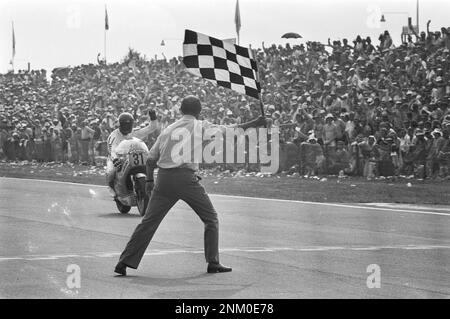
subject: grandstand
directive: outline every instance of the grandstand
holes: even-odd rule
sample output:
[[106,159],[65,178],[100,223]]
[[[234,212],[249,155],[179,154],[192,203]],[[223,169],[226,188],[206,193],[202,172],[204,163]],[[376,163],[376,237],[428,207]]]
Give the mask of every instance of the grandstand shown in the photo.
[[[358,36],[350,43],[346,39],[326,43],[308,42],[304,45],[263,47],[256,50],[266,112],[271,125],[279,127],[282,146],[282,170],[295,170],[302,174],[343,174],[372,178],[379,176],[414,175],[418,178],[449,177],[450,145],[449,139],[450,121],[450,30],[442,27],[441,31],[422,33],[414,42],[411,37],[402,45],[395,47],[387,31],[380,36],[378,45],[374,45],[371,39]],[[229,124],[245,122],[259,115],[258,101],[221,88],[187,73],[184,69],[181,58],[147,60],[131,48],[121,63],[99,63],[53,69],[50,82],[45,70],[22,71],[0,75],[0,92],[1,157],[7,161],[26,160],[87,163],[94,164],[96,156],[105,156],[104,140],[115,127],[117,115],[124,111],[134,113],[139,126],[148,121],[146,114],[148,109],[155,108],[163,128],[178,118],[178,102],[187,94],[197,95],[204,103],[203,117],[214,123]],[[147,143],[152,144],[156,136],[149,136]]]

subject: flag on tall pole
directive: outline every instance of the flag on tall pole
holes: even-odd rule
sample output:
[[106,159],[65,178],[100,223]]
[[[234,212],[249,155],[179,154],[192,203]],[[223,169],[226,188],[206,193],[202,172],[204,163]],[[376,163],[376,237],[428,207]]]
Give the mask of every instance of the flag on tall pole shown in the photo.
[[236,29],[238,40],[238,45],[240,45],[240,34],[241,22],[240,13],[239,4],[239,0],[237,0],[236,4],[235,13],[235,21]]
[[12,56],[14,57],[16,52],[15,49],[15,43],[16,45],[15,37],[14,28],[14,24],[12,21]]
[[104,59],[105,65],[107,61],[106,56],[106,31],[109,30],[109,25],[107,9],[106,4],[105,5],[105,22],[104,39]]
[[108,15],[106,5],[105,6],[105,30],[109,30],[109,28]]
[[15,39],[14,24],[12,20],[12,55],[11,64],[13,72],[14,72],[14,59],[16,52],[16,43]]

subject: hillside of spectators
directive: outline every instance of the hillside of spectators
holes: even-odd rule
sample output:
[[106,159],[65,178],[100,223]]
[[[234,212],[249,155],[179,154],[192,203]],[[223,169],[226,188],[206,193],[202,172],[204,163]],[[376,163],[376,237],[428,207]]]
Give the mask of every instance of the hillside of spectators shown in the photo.
[[[279,127],[288,165],[282,169],[296,169],[300,175],[333,174],[363,176],[370,179],[379,176],[413,175],[419,178],[449,177],[450,153],[450,27],[434,32],[423,32],[399,46],[394,45],[387,30],[379,36],[377,45],[372,39],[359,36],[350,42],[345,39],[323,43],[313,42],[292,46],[263,46],[255,50],[260,74],[263,98],[270,124]],[[144,125],[148,120],[146,113],[149,108],[156,109],[163,128],[178,118],[178,104],[183,97],[189,94],[197,95],[204,104],[202,116],[213,123],[228,124],[244,122],[259,116],[259,102],[212,84],[189,74],[183,69],[182,58],[147,60],[131,49],[123,61],[111,64],[99,63],[54,69],[49,83],[45,70],[0,75],[0,157],[9,160],[36,160],[42,162],[69,162],[93,164],[98,156],[106,156],[105,139],[116,126],[117,116],[124,111],[134,113],[138,125]],[[158,134],[154,134],[145,141],[151,145]]]

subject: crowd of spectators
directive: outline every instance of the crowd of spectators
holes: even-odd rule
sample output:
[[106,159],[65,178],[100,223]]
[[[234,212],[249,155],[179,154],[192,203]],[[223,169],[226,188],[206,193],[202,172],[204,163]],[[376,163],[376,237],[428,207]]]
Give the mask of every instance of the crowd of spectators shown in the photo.
[[[398,46],[394,45],[388,31],[379,36],[379,45],[372,44],[372,39],[358,36],[351,43],[345,39],[325,43],[313,42],[292,46],[273,46],[255,49],[262,87],[262,95],[270,125],[279,127],[281,143],[297,150],[291,159],[302,175],[341,174],[372,178],[379,176],[414,175],[419,178],[448,177],[450,164],[450,27],[431,33],[427,24],[427,31],[417,35]],[[202,116],[213,123],[228,124],[244,122],[256,117],[260,114],[259,102],[193,76],[184,70],[181,57],[170,59],[145,59],[132,49],[121,62],[106,64],[102,61],[92,64],[54,69],[48,82],[45,70],[19,72],[0,75],[0,156],[12,160],[65,161],[92,164],[97,156],[106,156],[105,139],[116,126],[117,116],[125,110],[134,114],[138,125],[146,125],[148,108],[156,109],[163,128],[177,119],[179,101],[188,94],[198,95],[203,104]],[[146,142],[152,144],[158,133],[154,133]]]

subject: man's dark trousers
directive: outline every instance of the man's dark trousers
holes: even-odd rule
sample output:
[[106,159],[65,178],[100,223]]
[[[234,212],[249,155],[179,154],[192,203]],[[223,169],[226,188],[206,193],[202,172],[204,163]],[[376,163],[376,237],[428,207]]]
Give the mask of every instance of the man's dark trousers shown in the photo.
[[131,268],[137,268],[153,236],[161,222],[167,213],[175,204],[180,199],[186,202],[198,215],[205,225],[204,236],[204,249],[207,262],[219,263],[218,238],[219,228],[217,214],[209,198],[204,189],[199,183],[199,179],[194,171],[189,169],[184,168],[162,169],[160,167],[156,182],[145,214],[141,222],[135,230],[124,251],[121,256],[119,261]]

